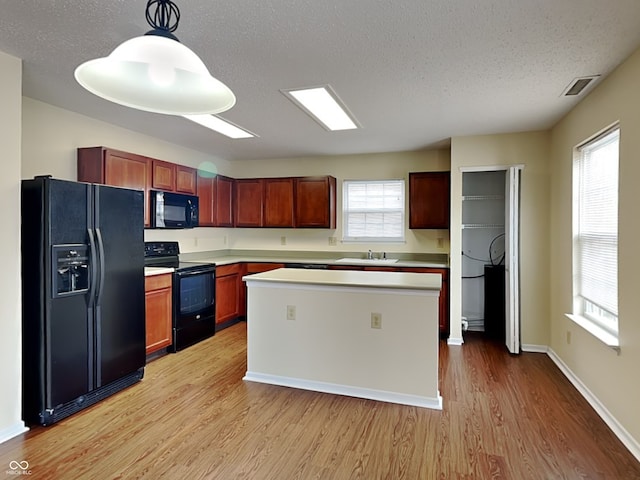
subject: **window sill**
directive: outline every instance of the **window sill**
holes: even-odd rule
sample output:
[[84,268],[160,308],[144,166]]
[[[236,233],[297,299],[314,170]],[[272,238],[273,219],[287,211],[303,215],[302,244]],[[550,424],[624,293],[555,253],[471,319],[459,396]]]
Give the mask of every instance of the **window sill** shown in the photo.
[[599,327],[589,320],[579,315],[571,314],[565,314],[568,318],[591,334],[606,345],[620,354],[620,345],[618,337]]

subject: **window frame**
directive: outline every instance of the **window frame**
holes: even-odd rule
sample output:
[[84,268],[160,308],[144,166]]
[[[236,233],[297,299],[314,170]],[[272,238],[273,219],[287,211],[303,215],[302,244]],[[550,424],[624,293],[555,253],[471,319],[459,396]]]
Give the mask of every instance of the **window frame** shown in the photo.
[[[406,221],[406,195],[407,187],[405,178],[393,178],[391,179],[345,179],[342,183],[342,243],[405,243]],[[377,209],[373,208],[357,209],[348,209],[348,188],[350,184],[390,184],[393,183],[400,183],[402,198],[400,203],[401,207],[396,209],[386,208]],[[357,212],[372,213],[400,213],[401,217],[400,235],[395,237],[385,236],[355,236],[349,235],[348,221],[350,213],[359,213]]]
[[[619,258],[618,254],[619,232],[618,228],[619,216],[619,175],[621,130],[619,124],[615,124],[575,147],[574,152],[572,174],[573,189],[572,202],[572,270],[573,284],[572,293],[573,297],[572,314],[566,314],[569,318],[612,348],[619,349],[619,322],[618,301],[619,297],[618,276]],[[590,232],[583,234],[580,229],[581,225],[580,216],[583,190],[580,181],[586,158],[585,153],[591,153],[598,150],[594,146],[615,134],[618,145],[615,167],[616,171],[615,186],[616,224],[615,235],[611,232],[597,233]],[[615,313],[600,305],[594,299],[584,295],[581,291],[582,265],[580,248],[587,243],[604,243],[608,240],[615,240],[616,259],[615,270],[615,294],[616,298]],[[606,144],[599,147],[604,148]]]

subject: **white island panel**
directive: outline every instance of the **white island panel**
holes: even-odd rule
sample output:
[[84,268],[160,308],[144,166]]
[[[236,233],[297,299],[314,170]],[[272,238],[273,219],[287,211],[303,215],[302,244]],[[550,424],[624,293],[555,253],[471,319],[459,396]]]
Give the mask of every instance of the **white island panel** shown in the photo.
[[[438,300],[440,285],[440,275],[387,272],[353,272],[283,269],[245,277],[248,289],[248,352],[246,380],[254,381],[432,408],[442,408],[438,388]],[[382,322],[381,329],[372,328],[371,313],[381,314]],[[288,318],[293,308],[295,319]]]

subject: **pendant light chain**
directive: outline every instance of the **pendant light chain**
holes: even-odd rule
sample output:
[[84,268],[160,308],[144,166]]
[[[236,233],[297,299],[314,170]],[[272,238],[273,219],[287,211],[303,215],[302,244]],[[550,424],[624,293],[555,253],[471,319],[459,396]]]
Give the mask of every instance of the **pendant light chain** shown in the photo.
[[[174,32],[178,26],[180,18],[180,12],[178,7],[172,0],[150,0],[147,2],[146,13],[146,20],[154,29],[169,32]],[[151,10],[155,5],[155,13],[151,14]]]

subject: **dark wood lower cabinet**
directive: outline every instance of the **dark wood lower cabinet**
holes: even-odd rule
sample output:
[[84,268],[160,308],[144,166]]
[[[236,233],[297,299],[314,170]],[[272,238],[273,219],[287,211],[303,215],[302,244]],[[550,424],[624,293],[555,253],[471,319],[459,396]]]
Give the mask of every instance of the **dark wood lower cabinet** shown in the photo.
[[[223,328],[232,324],[238,319],[246,316],[246,286],[242,280],[243,276],[267,271],[285,267],[285,263],[247,262],[216,267],[216,325]],[[439,301],[439,328],[441,335],[449,334],[449,313],[448,306],[449,302],[448,269],[444,268],[407,267],[373,266],[328,265],[328,269],[335,270],[356,270],[424,273],[434,273],[442,275],[442,286]]]
[[172,344],[172,274],[167,274],[155,275],[145,277],[145,312],[146,334],[146,354],[148,355]]
[[242,265],[238,263],[216,267],[216,326],[227,323],[236,319],[240,316],[240,289],[242,282]]

